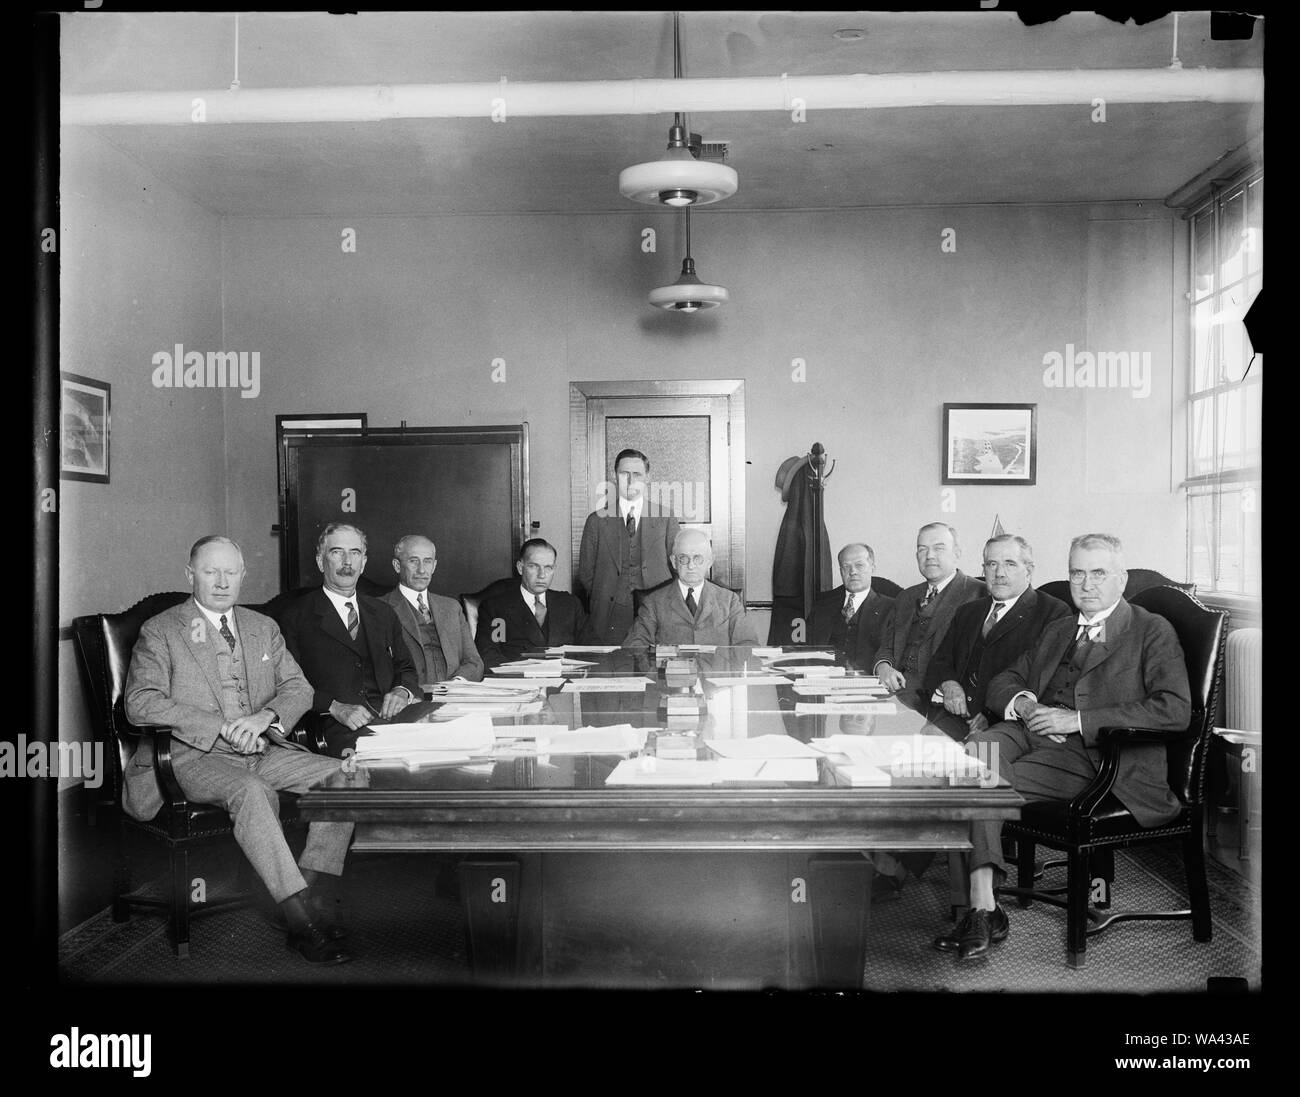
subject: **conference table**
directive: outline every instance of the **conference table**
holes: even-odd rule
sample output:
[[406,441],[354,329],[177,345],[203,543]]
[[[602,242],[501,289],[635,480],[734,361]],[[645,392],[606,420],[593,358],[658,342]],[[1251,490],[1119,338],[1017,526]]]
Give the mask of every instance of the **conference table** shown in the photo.
[[[551,753],[547,738],[497,738],[489,753],[451,765],[350,762],[365,775],[347,787],[313,789],[299,799],[306,820],[349,820],[356,824],[353,853],[419,853],[428,872],[454,854],[474,982],[494,986],[784,988],[859,988],[868,949],[873,866],[867,851],[960,851],[968,849],[970,820],[1016,818],[1024,801],[987,770],[981,780],[919,772],[892,776],[887,787],[850,787],[822,741],[829,737],[941,735],[922,715],[896,703],[838,704],[817,692],[821,676],[801,676],[797,666],[764,664],[774,649],[720,648],[709,650],[570,652],[565,658],[584,661],[548,683],[539,711],[491,715],[495,736],[568,729],[632,729],[645,743],[613,753]],[[674,781],[676,758],[706,760],[761,736],[769,743],[810,744],[817,757],[800,780],[769,780],[759,773],[706,785],[631,787],[609,784],[613,773],[657,772],[656,781]],[[401,720],[441,721],[465,706],[443,706],[436,697],[402,713]],[[915,930],[923,943],[947,907]],[[804,666],[815,668],[826,661],[810,653]]]

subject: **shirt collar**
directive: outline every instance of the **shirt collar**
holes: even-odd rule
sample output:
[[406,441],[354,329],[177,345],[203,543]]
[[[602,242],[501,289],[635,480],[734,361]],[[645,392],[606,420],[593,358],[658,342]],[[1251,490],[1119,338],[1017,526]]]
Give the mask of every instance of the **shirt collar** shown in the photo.
[[[531,610],[535,611],[537,596],[530,592],[521,582],[520,590],[524,600]],[[545,596],[543,595],[543,601]]]
[[[1106,609],[1097,613],[1091,620],[1087,620],[1081,611],[1077,616],[1076,621],[1076,634],[1078,625],[1085,625],[1092,626],[1099,625],[1103,622],[1113,613],[1120,603],[1120,599]],[[1103,628],[1097,639],[1103,639],[1106,630]]]
[[[1005,616],[1006,614],[1025,593],[1030,588],[1026,587],[1021,593],[1010,599],[1002,600],[1003,609],[1000,618]],[[993,597],[993,603],[997,604],[999,600]]]
[[955,578],[957,574],[956,568],[947,578],[935,584],[931,584],[927,579],[927,586],[934,585],[936,592],[936,596],[944,591],[944,590]]
[[691,587],[679,578],[677,582],[682,596],[684,600],[689,589],[696,591],[696,598],[697,606],[701,598],[704,584],[703,581]]
[[[220,619],[223,614],[213,611],[202,605],[195,600],[195,604],[218,632],[220,631]],[[234,606],[230,610],[226,611],[224,615],[231,631],[237,634],[235,627],[235,619]]]
[[427,606],[429,601],[427,591],[423,592],[417,591],[403,584],[399,583],[397,588],[410,605],[418,611],[418,601],[420,594],[424,593]]
[[634,501],[627,500],[620,496],[619,499],[619,513],[621,518],[625,521],[629,512],[633,513],[637,521],[640,521],[642,508],[644,503],[644,498],[639,498]]
[[871,587],[857,593],[846,590],[846,594],[855,612],[859,609],[871,592]]
[[355,592],[350,596],[344,596],[332,591],[328,587],[322,586],[323,591],[346,624],[347,612],[345,603],[351,602],[359,614],[359,595]]

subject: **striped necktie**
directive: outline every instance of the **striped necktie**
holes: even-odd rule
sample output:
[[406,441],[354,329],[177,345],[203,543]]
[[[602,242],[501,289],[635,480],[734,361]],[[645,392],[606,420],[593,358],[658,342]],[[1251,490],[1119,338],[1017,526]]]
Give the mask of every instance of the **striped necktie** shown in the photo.
[[920,608],[926,608],[933,602],[938,593],[938,589],[935,585],[930,584],[925,595],[920,604]]
[[223,614],[220,618],[220,630],[221,634],[226,641],[231,651],[234,652],[236,645],[236,641],[234,636],[228,625],[227,616]]
[[990,612],[984,623],[982,631],[982,636],[987,637],[989,633],[995,626],[1006,604],[1005,602],[994,602]]
[[352,602],[348,601],[345,605],[349,612],[348,614],[347,627],[350,635],[353,640],[357,639],[359,628],[359,617],[355,608]]
[[842,617],[846,624],[850,623],[855,615],[852,593],[846,592],[846,600],[842,609]]
[[425,600],[425,596],[424,592],[419,592],[417,598],[418,611],[421,623],[430,623],[430,615],[428,607]]

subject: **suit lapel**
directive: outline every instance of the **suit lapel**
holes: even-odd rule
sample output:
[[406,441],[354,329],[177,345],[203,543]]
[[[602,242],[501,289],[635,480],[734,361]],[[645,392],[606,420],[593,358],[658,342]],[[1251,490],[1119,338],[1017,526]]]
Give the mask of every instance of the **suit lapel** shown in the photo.
[[[386,599],[393,608],[405,633],[410,637],[417,647],[422,646],[418,615],[406,598],[395,588],[392,593]],[[429,601],[431,616],[433,613],[433,602]]]
[[215,697],[220,703],[222,696],[220,676],[214,642],[218,640],[224,641],[192,597],[178,608],[178,623],[187,646],[199,666]]
[[1020,626],[1029,615],[1036,602],[1036,596],[1032,588],[1027,588],[1011,608],[993,627],[986,638],[986,646],[991,645],[997,642]]
[[1053,622],[1047,627],[1058,629],[1051,640],[1041,643],[1038,649],[1037,680],[1034,684],[1033,693],[1041,694],[1058,667],[1077,630],[1077,614]]
[[[357,650],[348,631],[330,599],[321,587],[318,593],[317,612],[319,626],[322,632],[351,650]],[[352,600],[357,608],[360,617],[360,600],[354,596]]]
[[376,613],[371,606],[363,608],[359,594],[357,600],[358,612],[362,619],[367,650],[381,691],[386,691],[384,684],[380,679],[381,669],[385,664],[385,660],[381,657],[389,653],[385,636],[381,634]]
[[[522,589],[516,591],[515,599],[518,613],[530,640],[538,645],[545,646],[547,638],[538,624],[534,612],[529,606],[523,595]],[[548,622],[555,611],[548,591],[547,598],[547,618]]]
[[257,618],[249,611],[236,607],[235,618],[242,648],[250,697],[254,704],[259,697],[273,696],[276,692],[273,665],[269,656],[267,636]]

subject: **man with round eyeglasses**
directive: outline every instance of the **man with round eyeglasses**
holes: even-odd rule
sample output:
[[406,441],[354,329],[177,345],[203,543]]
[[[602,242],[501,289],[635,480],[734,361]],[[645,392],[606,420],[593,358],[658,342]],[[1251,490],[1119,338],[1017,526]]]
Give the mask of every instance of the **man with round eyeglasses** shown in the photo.
[[676,574],[676,579],[646,594],[624,647],[644,649],[657,644],[696,644],[726,646],[755,646],[760,641],[739,597],[733,592],[706,579],[714,559],[708,535],[697,528],[682,528],[674,539],[670,562]]

